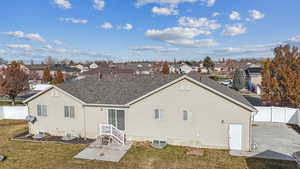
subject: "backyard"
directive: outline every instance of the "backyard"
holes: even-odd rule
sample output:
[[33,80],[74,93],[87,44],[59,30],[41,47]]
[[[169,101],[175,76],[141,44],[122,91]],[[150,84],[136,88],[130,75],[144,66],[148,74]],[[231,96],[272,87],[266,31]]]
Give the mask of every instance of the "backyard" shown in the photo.
[[0,120],[0,154],[7,156],[7,160],[0,162],[0,169],[34,169],[36,168],[51,169],[55,168],[60,169],[101,169],[99,168],[108,169],[133,169],[137,168],[146,169],[158,169],[162,168],[175,169],[182,169],[186,168],[193,169],[195,168],[200,169],[295,169],[297,168],[294,162],[273,160],[238,157],[233,157],[229,155],[228,151],[222,150],[214,150],[204,149],[204,156],[198,156],[186,155],[185,151],[185,147],[172,146],[168,146],[164,149],[156,149],[140,146],[133,146],[119,163],[106,162],[74,159],[72,157],[86,147],[88,145],[82,144],[43,143],[38,143],[18,141],[13,141],[9,139],[18,133],[26,130],[27,124],[21,121],[9,120]]

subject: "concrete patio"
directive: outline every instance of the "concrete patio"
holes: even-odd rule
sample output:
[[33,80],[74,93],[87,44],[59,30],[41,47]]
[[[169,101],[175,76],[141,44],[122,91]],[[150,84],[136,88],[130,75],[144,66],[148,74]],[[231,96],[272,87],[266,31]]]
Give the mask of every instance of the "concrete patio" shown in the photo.
[[240,156],[254,157],[263,158],[273,159],[286,160],[295,161],[291,154],[297,151],[300,151],[300,136],[294,129],[290,128],[285,124],[279,123],[256,123],[253,127],[253,141],[257,148],[251,152],[247,152],[231,151],[230,153],[231,155]]
[[119,162],[126,153],[131,148],[132,144],[131,142],[128,142],[124,145],[123,146],[115,143],[111,143],[107,145],[104,145],[99,142],[100,141],[95,141],[82,151],[78,154],[73,157],[75,158],[93,160],[107,161],[114,162]]

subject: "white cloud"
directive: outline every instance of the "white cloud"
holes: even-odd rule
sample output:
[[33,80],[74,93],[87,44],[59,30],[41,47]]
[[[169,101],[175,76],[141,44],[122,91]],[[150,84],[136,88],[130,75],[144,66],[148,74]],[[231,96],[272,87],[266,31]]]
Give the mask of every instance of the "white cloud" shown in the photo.
[[200,0],[205,3],[206,3],[207,8],[208,7],[211,7],[215,4],[216,0]]
[[219,28],[222,26],[215,21],[216,20],[210,20],[206,18],[202,17],[200,18],[190,17],[186,17],[184,16],[179,18],[178,23],[183,26],[193,27],[198,28],[210,30],[214,30]]
[[167,43],[175,46],[186,47],[191,47],[191,48],[207,46],[213,46],[218,44],[214,41],[215,40],[209,39],[196,40],[192,38],[194,38],[200,35],[206,35],[210,34],[210,32],[206,30],[202,30],[194,28],[173,27],[169,28],[168,28],[161,30],[151,29],[146,31],[145,36],[146,36],[151,39]]
[[218,45],[218,44],[215,40],[211,39],[202,39],[198,40],[188,39],[179,39],[177,40],[169,40],[168,43],[174,45],[174,46],[178,46],[188,48],[195,48],[206,47],[210,47]]
[[84,24],[88,23],[88,20],[84,19],[74,18],[60,18],[61,21],[74,23],[77,24]]
[[98,10],[103,10],[105,5],[105,1],[103,0],[94,0],[93,3],[93,7]]
[[250,20],[259,20],[264,18],[265,16],[263,13],[257,10],[250,10],[248,11],[250,15]]
[[54,0],[54,2],[58,7],[67,9],[72,8],[72,4],[67,0]]
[[137,51],[143,51],[158,52],[173,52],[179,50],[176,48],[168,48],[161,46],[132,46],[134,47],[129,47],[130,50]]
[[27,44],[10,44],[6,45],[7,48],[14,49],[19,49],[29,51],[33,49],[31,45]]
[[229,26],[231,25],[229,25],[225,26],[225,30],[223,31],[223,35],[227,35],[234,36],[246,33],[247,28],[245,27],[241,24],[238,24],[234,25]]
[[200,0],[136,0],[138,1],[134,4],[138,7],[148,4],[154,3],[156,4],[165,5],[169,5],[173,7],[174,7],[181,3],[191,3],[199,1]]
[[99,26],[99,28],[106,29],[112,29],[113,27],[113,25],[109,22],[105,22],[105,23]]
[[293,37],[287,40],[289,41],[287,42],[300,43],[300,35]]
[[49,51],[47,52],[60,53],[64,53],[68,52],[68,50],[63,48],[56,48],[50,45],[47,45],[43,47],[42,50]]
[[63,45],[63,42],[58,40],[54,40],[53,43],[56,45]]
[[16,37],[17,38],[19,38],[31,40],[35,40],[41,42],[45,42],[44,38],[39,35],[40,34],[33,33],[25,34],[24,32],[20,31],[16,31],[14,32],[4,32],[4,34]]
[[215,12],[214,13],[213,12],[211,16],[213,17],[216,17],[220,15],[220,13],[219,12]]
[[211,33],[209,31],[201,30],[194,28],[173,27],[171,27],[171,28],[167,28],[162,30],[151,29],[146,31],[146,36],[152,39],[163,41],[166,40],[187,39],[191,39],[199,35],[206,35]]
[[230,15],[229,14],[229,19],[232,20],[241,20],[241,18],[239,12],[235,11],[232,11]]
[[6,54],[8,52],[6,50],[2,49],[0,49],[0,54]]
[[120,29],[129,30],[133,29],[133,26],[132,25],[127,23],[128,24],[126,24],[123,26],[119,26]]
[[156,6],[152,8],[152,13],[159,15],[178,15],[178,10],[177,10],[173,8],[161,7],[156,7]]

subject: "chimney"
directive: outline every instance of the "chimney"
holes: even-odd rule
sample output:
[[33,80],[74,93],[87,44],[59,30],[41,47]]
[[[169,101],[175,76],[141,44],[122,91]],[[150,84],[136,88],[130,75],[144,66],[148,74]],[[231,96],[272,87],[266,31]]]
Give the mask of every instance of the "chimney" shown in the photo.
[[99,80],[101,80],[103,75],[102,74],[100,71],[98,74]]

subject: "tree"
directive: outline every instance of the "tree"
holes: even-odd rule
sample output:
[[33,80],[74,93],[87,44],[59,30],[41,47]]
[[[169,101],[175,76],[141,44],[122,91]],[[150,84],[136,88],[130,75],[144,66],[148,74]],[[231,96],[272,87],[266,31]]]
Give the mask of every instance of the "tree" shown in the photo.
[[69,63],[70,67],[71,66],[75,65],[75,63],[72,59]]
[[245,86],[245,80],[243,71],[239,69],[236,69],[233,77],[233,82],[232,87],[237,90],[243,89]]
[[169,74],[170,73],[169,70],[169,66],[167,62],[165,62],[163,63],[162,72],[164,74]]
[[265,60],[262,75],[262,89],[263,93],[262,97],[265,104],[272,105],[289,106],[296,107],[300,107],[300,87],[299,89],[300,83],[300,54],[297,47],[292,47],[292,48],[288,45],[280,46],[274,49],[274,54],[275,56],[273,60]]
[[54,75],[53,84],[59,84],[64,82],[64,79],[62,71],[59,69],[57,69]]
[[209,56],[207,56],[204,60],[203,65],[207,70],[210,75],[210,71],[214,69],[215,65],[215,64]]
[[46,67],[43,72],[43,75],[42,79],[44,83],[47,83],[52,82],[52,78],[49,68],[50,67]]
[[48,64],[46,65],[50,66],[54,64],[57,62],[53,57],[49,56],[45,59],[45,64]]
[[6,95],[11,99],[13,106],[15,103],[15,99],[17,96],[19,94],[29,89],[29,83],[28,85],[29,75],[22,70],[19,63],[18,63],[14,61],[8,67],[4,69],[4,70],[0,77],[0,92],[1,94]]
[[40,79],[40,75],[35,71],[30,71],[29,74],[29,80],[39,80]]

